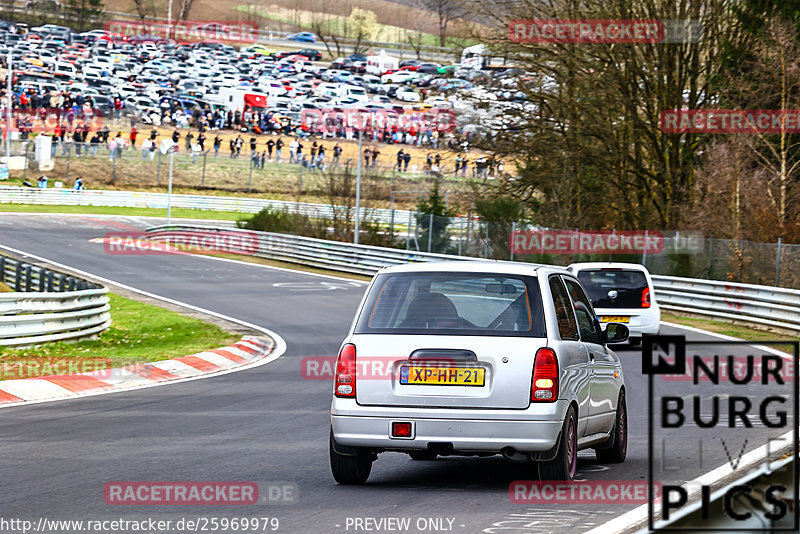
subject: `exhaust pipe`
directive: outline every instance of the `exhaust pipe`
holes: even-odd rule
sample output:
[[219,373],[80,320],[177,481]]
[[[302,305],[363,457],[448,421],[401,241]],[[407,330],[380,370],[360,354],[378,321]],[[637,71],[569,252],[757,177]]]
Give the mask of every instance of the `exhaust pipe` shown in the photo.
[[506,459],[515,462],[529,462],[529,455],[521,453],[517,451],[512,447],[506,447],[501,450],[502,456]]

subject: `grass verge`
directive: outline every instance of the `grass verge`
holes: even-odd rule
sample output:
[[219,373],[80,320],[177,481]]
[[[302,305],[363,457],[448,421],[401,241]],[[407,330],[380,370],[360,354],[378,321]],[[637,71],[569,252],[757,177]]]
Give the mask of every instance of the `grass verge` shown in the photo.
[[[730,336],[751,341],[800,341],[800,336],[777,332],[753,328],[736,323],[684,315],[679,315],[672,313],[662,313],[662,320],[696,328],[719,334]],[[788,347],[784,345],[772,346],[772,347],[783,352],[789,352]]]
[[226,332],[218,326],[149,304],[136,301],[111,293],[110,298],[112,326],[97,338],[70,343],[59,342],[21,349],[3,349],[0,355],[0,363],[5,359],[31,358],[64,359],[97,358],[110,360],[112,368],[137,363],[152,362],[196,353],[225,346],[239,340],[241,336]]
[[[166,218],[166,210],[162,209],[148,208],[122,207],[52,205],[51,205],[1,203],[0,212],[64,213],[132,216],[149,216]],[[173,218],[183,218],[238,221],[249,215],[237,212],[232,212],[196,210],[181,208],[172,208],[172,214]]]

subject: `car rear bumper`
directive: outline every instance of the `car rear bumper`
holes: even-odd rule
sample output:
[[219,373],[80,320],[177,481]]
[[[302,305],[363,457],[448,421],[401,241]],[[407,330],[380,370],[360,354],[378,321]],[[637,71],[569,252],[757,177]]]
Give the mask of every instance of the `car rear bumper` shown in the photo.
[[[359,406],[353,400],[335,398],[333,403],[331,419],[334,437],[338,443],[348,446],[398,450],[418,450],[427,449],[429,445],[451,447],[454,452],[499,452],[509,446],[519,452],[534,452],[550,450],[556,445],[569,403],[564,399],[551,404],[534,405],[527,410],[461,410]],[[392,422],[411,422],[413,426],[412,439],[390,437]]]

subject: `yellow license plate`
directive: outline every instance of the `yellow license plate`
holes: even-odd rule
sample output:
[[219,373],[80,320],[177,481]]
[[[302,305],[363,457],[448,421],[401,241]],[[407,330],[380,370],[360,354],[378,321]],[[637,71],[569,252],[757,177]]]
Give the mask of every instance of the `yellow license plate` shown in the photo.
[[607,323],[611,322],[622,323],[629,323],[629,317],[625,316],[602,316],[598,319],[602,322]]
[[400,383],[407,385],[483,386],[485,382],[485,368],[426,367],[428,366],[402,366],[400,369]]

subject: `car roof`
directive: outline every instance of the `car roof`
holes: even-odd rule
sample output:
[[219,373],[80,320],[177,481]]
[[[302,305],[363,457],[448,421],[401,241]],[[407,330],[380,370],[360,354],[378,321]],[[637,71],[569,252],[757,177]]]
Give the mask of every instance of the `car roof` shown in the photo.
[[571,264],[566,268],[574,272],[587,269],[621,269],[641,271],[649,274],[649,271],[643,265],[635,263],[616,262],[612,262],[584,262]]
[[482,260],[473,261],[435,261],[419,263],[411,263],[393,266],[382,269],[379,273],[406,273],[421,272],[488,273],[529,276],[541,273],[559,272],[566,273],[564,269],[558,266],[545,265],[530,263]]

